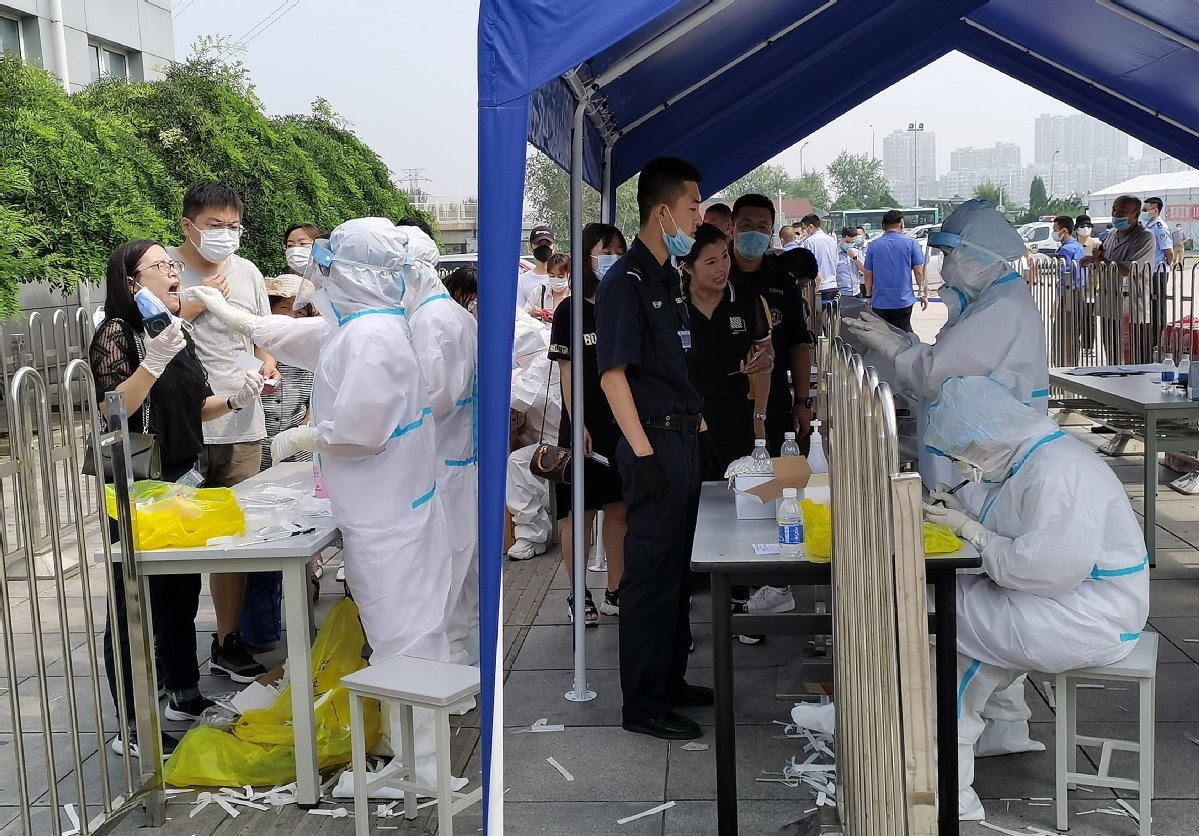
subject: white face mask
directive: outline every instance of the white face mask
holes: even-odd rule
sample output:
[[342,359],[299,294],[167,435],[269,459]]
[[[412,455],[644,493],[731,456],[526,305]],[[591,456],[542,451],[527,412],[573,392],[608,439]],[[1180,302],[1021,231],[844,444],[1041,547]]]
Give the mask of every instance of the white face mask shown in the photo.
[[240,244],[240,230],[222,229],[212,229],[210,230],[200,230],[200,244],[193,243],[201,257],[212,264],[221,264],[238,251]]
[[597,278],[602,280],[609,269],[618,261],[621,256],[616,254],[609,254],[605,253],[593,258],[597,260],[596,274]]
[[288,247],[285,252],[285,258],[288,265],[292,272],[299,275],[304,275],[311,257],[311,246]]
[[548,285],[551,290],[556,293],[562,292],[568,288],[569,284],[569,277],[562,277],[560,278],[551,276],[548,281]]
[[955,467],[964,478],[974,483],[980,483],[983,479],[983,474],[980,469],[964,461],[954,459],[953,463]]

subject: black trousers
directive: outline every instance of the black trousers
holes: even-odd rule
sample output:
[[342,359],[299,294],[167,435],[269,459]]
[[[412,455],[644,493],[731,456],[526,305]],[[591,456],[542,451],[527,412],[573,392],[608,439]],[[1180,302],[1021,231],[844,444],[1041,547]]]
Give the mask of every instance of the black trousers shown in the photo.
[[[793,403],[792,393],[784,386],[773,380],[767,405],[766,420],[767,446],[772,456],[779,456],[786,432],[796,431],[792,415]],[[797,435],[797,441],[801,455],[807,456],[810,449],[810,434]],[[798,388],[806,394],[810,385],[810,371],[805,370]]]
[[703,415],[712,439],[718,451],[721,462],[721,471],[717,473],[701,473],[703,481],[723,479],[725,470],[731,462],[739,458],[752,454],[755,442],[753,410],[754,402],[743,398],[735,400],[704,400]]
[[882,309],[874,308],[873,312],[885,321],[906,332],[912,332],[911,321],[912,312],[914,306],[908,306],[904,308],[894,309]]
[[627,514],[625,545],[625,570],[621,585],[620,648],[619,652],[624,721],[636,721],[665,714],[671,710],[670,694],[684,685],[691,639],[688,602],[690,592],[689,567],[698,510],[700,482],[697,434],[649,429],[645,430],[670,483],[665,495],[659,500],[638,499],[638,488],[633,473],[633,450],[623,438],[617,446],[616,455],[622,478]]

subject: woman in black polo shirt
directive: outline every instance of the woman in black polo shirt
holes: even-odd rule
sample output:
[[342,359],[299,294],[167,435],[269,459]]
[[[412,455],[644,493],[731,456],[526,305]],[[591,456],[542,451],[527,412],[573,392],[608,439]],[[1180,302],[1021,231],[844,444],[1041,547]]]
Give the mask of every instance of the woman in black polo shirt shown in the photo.
[[[591,454],[584,463],[585,541],[589,543],[596,510],[603,510],[602,536],[608,566],[606,594],[598,612],[588,590],[584,608],[587,627],[598,625],[598,614],[619,615],[619,585],[624,568],[623,551],[626,522],[621,478],[617,469],[615,452],[620,433],[601,385],[596,352],[596,318],[594,301],[603,273],[614,259],[626,252],[626,242],[618,227],[593,222],[583,229],[583,272],[581,284],[574,285],[584,295],[583,308],[584,351],[582,372],[585,408],[584,422],[585,442]],[[549,355],[560,366],[563,409],[558,440],[560,446],[571,446],[571,301],[568,295],[555,310],[552,324]],[[571,516],[572,490],[570,485],[556,484],[556,507],[562,529],[560,540],[563,562],[573,579]],[[568,595],[568,610],[573,620],[573,597]]]
[[751,376],[744,373],[745,364],[761,352],[769,350],[771,334],[769,313],[761,297],[748,288],[736,287],[729,281],[731,263],[727,236],[715,226],[705,224],[698,227],[692,251],[682,259],[683,292],[690,312],[691,348],[687,356],[693,382],[703,396],[703,417],[719,454],[721,473],[703,473],[704,480],[722,479],[724,469],[735,459],[751,454],[756,438],[766,438],[765,415],[770,386],[770,369]]

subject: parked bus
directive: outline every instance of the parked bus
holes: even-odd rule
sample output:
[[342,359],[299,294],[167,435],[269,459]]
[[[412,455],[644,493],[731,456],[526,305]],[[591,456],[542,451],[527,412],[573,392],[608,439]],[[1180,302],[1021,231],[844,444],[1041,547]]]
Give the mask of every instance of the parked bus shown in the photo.
[[[863,226],[869,233],[881,230],[883,215],[891,209],[885,208],[870,209],[831,211],[828,216],[831,221],[831,231],[836,234],[842,228],[848,226]],[[902,208],[905,226],[910,229],[917,226],[941,223],[941,212],[938,207],[923,207]]]

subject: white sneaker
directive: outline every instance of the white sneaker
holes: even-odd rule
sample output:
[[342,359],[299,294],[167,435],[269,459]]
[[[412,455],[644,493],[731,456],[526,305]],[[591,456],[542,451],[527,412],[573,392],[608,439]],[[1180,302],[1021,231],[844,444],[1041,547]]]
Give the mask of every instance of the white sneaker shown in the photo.
[[770,586],[763,586],[754,592],[750,597],[746,605],[747,612],[754,614],[777,614],[789,612],[795,609],[795,603],[793,595],[789,587],[782,588]]
[[538,555],[544,554],[547,549],[546,543],[535,543],[520,537],[513,545],[508,552],[509,559],[516,560],[526,560]]

